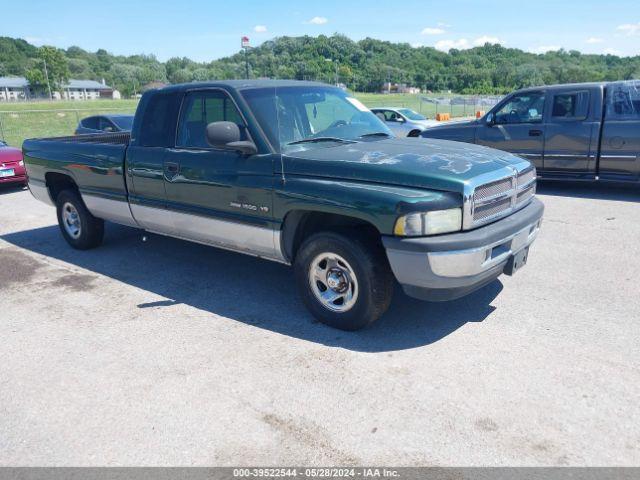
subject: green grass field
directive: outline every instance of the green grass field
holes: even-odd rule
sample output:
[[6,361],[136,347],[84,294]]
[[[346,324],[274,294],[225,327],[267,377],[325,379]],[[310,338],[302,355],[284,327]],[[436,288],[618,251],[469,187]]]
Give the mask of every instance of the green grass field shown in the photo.
[[137,104],[137,100],[97,100],[95,101],[62,101],[18,103],[8,103],[0,104],[0,138],[4,140],[10,145],[19,147],[26,138],[72,135],[80,119],[97,114],[134,114]]
[[[25,138],[46,137],[72,135],[80,119],[93,115],[110,113],[115,114],[134,114],[138,100],[96,100],[94,101],[53,101],[21,103],[0,103],[0,138],[6,141],[10,145],[20,147]],[[385,106],[394,107],[408,107],[425,115],[429,118],[434,118],[437,112],[448,112],[453,117],[472,116],[479,107],[459,105],[438,105],[421,100],[421,95],[401,94],[383,94],[357,93],[356,96],[369,108]]]

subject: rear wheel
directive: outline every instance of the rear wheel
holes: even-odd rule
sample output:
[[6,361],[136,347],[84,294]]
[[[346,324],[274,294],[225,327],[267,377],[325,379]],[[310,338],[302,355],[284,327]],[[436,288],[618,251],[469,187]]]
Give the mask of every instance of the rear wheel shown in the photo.
[[410,137],[414,138],[419,136],[421,132],[420,130],[413,130],[409,132],[407,136]]
[[297,285],[303,302],[316,318],[327,325],[343,330],[358,330],[376,321],[387,309],[391,301],[393,290],[393,276],[382,248],[361,238],[330,232],[323,232],[311,236],[301,245],[294,264]]
[[99,246],[102,242],[104,233],[104,221],[93,216],[88,210],[77,192],[72,190],[64,190],[58,194],[56,201],[58,222],[64,239],[74,248],[82,250],[89,249]]

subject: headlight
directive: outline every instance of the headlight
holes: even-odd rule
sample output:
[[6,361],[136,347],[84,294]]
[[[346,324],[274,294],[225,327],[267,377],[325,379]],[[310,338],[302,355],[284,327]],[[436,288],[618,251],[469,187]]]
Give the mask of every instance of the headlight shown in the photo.
[[394,234],[400,236],[411,236],[432,235],[451,232],[460,231],[462,227],[462,211],[459,207],[454,209],[440,210],[421,213],[412,213],[399,217],[394,228]]
[[23,167],[24,165],[24,161],[22,160],[19,161],[19,166]]

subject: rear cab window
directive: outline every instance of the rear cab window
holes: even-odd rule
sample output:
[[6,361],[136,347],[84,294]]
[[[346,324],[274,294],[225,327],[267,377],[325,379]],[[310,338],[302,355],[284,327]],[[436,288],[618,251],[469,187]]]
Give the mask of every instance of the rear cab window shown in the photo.
[[176,123],[182,95],[181,92],[171,92],[154,93],[149,100],[143,114],[140,130],[138,145],[148,147],[173,147],[175,142]]

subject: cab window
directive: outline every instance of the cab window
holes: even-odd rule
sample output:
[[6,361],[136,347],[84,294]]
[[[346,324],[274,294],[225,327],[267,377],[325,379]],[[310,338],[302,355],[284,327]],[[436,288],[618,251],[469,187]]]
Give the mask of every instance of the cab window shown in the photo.
[[534,123],[538,123],[542,122],[544,110],[545,96],[544,92],[529,92],[515,95],[504,104],[496,113],[495,118],[497,124],[511,124]]
[[640,120],[640,81],[635,81],[613,82],[607,89],[606,97],[607,101],[606,112],[607,119],[622,120]]
[[555,119],[583,120],[587,118],[590,96],[588,91],[584,91],[580,92],[566,93],[556,94],[553,99],[552,116]]
[[401,115],[394,111],[388,110],[386,110],[382,111],[383,115],[384,115],[385,121],[390,122],[399,122],[403,121]]
[[86,118],[81,121],[82,127],[97,130],[98,128],[98,118],[96,117],[88,117],[90,118]]
[[99,120],[99,124],[98,129],[105,132],[113,132],[116,130],[112,122],[104,117],[100,117]]
[[184,99],[181,117],[179,124],[176,145],[180,147],[205,148],[211,148],[206,139],[206,128],[209,123],[220,121],[228,121],[236,123],[240,128],[243,141],[247,138],[246,129],[241,116],[230,97],[224,92],[218,90],[212,91],[190,92]]

